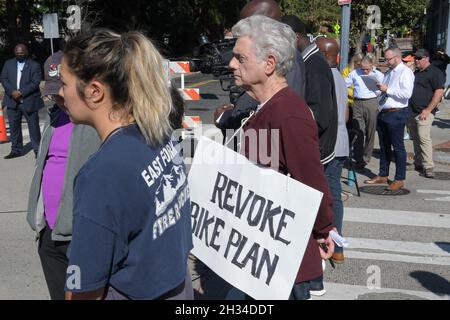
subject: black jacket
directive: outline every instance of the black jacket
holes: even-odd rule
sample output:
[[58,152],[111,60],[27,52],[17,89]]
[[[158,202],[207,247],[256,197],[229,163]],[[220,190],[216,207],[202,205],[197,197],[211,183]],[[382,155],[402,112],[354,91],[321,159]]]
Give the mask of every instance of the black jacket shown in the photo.
[[329,65],[324,58],[315,44],[309,47],[302,53],[305,64],[305,72],[306,82],[305,99],[313,114],[318,127],[321,162],[326,164],[335,158],[334,150],[337,138],[338,120],[337,104],[334,81],[331,69]]

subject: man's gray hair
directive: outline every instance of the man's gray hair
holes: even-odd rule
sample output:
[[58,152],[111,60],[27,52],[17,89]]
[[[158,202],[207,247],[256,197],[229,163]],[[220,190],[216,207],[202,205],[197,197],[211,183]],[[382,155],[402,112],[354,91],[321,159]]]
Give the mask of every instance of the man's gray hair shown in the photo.
[[253,41],[255,48],[255,54],[258,60],[260,61],[269,55],[273,55],[276,59],[277,63],[275,71],[280,76],[284,76],[291,70],[296,58],[296,35],[289,26],[270,18],[259,15],[255,15],[239,21],[232,29],[233,36],[236,38],[247,36]]
[[374,62],[375,58],[374,55],[371,54],[369,53],[365,55],[361,61],[361,63],[367,63],[373,65],[375,61]]

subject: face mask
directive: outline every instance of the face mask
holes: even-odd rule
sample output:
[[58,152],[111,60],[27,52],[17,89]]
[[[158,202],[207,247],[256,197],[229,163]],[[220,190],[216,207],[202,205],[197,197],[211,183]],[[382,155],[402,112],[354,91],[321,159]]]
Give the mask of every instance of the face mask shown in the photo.
[[16,58],[19,63],[23,63],[26,59],[26,57],[24,56],[16,56]]

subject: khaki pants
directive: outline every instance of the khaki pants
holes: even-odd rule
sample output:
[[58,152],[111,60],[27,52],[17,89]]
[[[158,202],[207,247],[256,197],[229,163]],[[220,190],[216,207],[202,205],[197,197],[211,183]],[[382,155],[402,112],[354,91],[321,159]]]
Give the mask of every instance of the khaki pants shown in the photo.
[[423,121],[418,120],[416,116],[410,118],[408,124],[410,135],[413,141],[414,149],[414,164],[418,166],[423,166],[424,169],[434,168],[433,155],[433,149],[431,137],[431,127],[434,120],[434,115],[431,113],[427,120]]
[[355,99],[353,107],[353,128],[358,131],[358,138],[355,143],[354,150],[354,157],[356,162],[359,163],[365,162],[367,165],[370,161],[372,156],[374,146],[376,130],[377,118],[379,112],[377,98],[366,100],[361,100]]

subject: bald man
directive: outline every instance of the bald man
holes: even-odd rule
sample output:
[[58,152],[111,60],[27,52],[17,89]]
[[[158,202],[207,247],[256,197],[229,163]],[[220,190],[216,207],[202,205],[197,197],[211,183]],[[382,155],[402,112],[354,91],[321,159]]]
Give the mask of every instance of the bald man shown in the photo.
[[39,86],[42,79],[41,67],[38,63],[28,58],[28,50],[25,44],[17,44],[14,51],[15,58],[6,61],[2,71],[0,81],[5,90],[5,95],[1,106],[7,106],[7,112],[10,128],[10,136],[12,144],[10,154],[4,157],[6,159],[11,159],[22,156],[23,143],[22,130],[22,117],[25,117],[28,124],[31,142],[36,158],[38,151],[41,137],[38,112],[44,105],[41,95]]
[[[319,38],[314,41],[330,66],[333,75],[338,109],[338,127],[336,144],[334,150],[336,155],[330,164],[326,167],[325,172],[333,198],[334,224],[338,232],[342,235],[342,229],[344,209],[341,196],[342,189],[340,180],[345,162],[349,155],[349,139],[346,124],[348,118],[347,91],[346,82],[337,68],[338,64],[338,56],[340,49],[336,40],[332,38]],[[343,249],[336,246],[335,251],[332,257],[333,261],[337,263],[344,263],[344,258]]]
[[353,87],[354,103],[352,107],[353,114],[352,125],[358,132],[358,136],[354,146],[354,169],[362,169],[371,161],[375,140],[378,112],[377,87],[369,84],[368,79],[377,79],[377,84],[383,81],[384,75],[375,68],[373,55],[368,54],[361,59],[360,67],[349,73],[345,80],[348,88]]
[[281,21],[281,11],[279,5],[273,0],[252,0],[245,5],[242,9],[240,15],[241,20],[253,15],[263,15],[271,18],[278,21]]
[[[215,123],[218,128],[222,129],[224,136],[231,136],[233,132],[241,127],[242,120],[249,116],[249,112],[256,110],[258,103],[246,93],[243,91],[241,96],[238,99],[235,105],[227,104],[216,109],[214,116]],[[281,10],[277,2],[270,0],[252,0],[243,7],[240,13],[240,19],[244,19],[253,15],[263,15],[278,21],[281,21]],[[290,72],[286,75],[287,83],[299,96],[304,97],[305,93],[305,67],[299,51],[297,51],[298,60],[294,63]],[[231,130],[231,132],[227,132],[225,131]]]

